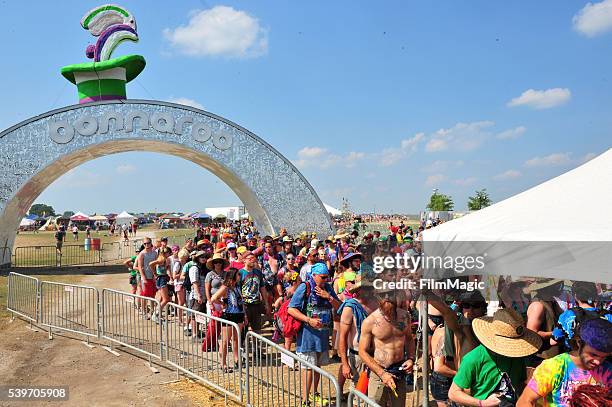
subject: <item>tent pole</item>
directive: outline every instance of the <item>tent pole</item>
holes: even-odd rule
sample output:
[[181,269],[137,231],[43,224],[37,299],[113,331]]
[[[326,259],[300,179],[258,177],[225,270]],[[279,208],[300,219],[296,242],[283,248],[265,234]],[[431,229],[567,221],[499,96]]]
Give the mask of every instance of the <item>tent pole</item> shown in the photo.
[[425,296],[421,294],[421,310],[420,317],[422,344],[422,366],[423,400],[422,407],[428,407],[429,403],[429,387],[428,383],[429,377],[429,348],[428,325],[428,303]]

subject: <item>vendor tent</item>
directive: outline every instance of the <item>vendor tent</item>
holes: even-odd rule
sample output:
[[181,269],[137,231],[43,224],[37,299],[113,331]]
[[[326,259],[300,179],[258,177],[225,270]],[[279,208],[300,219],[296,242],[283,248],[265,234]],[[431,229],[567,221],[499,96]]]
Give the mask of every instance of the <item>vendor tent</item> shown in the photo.
[[77,212],[77,213],[70,217],[70,221],[76,222],[81,221],[88,221],[90,220],[89,216],[81,212]]
[[323,203],[324,206],[327,212],[332,216],[339,216],[341,215],[341,211],[325,203]]
[[211,217],[211,216],[205,213],[201,212],[202,213],[195,213],[191,215],[191,218],[194,219],[210,219]]
[[427,256],[446,255],[486,254],[484,273],[522,276],[547,277],[608,283],[612,282],[612,213],[606,204],[612,202],[612,148],[606,152],[576,168],[530,189],[491,206],[425,231],[423,235],[423,249]]
[[117,225],[130,224],[134,221],[135,217],[125,211],[124,211],[115,216],[115,224]]
[[22,227],[26,227],[33,226],[35,223],[35,221],[31,219],[25,218],[24,217],[21,221],[19,226]]
[[108,222],[108,218],[106,216],[102,215],[94,215],[90,217],[90,220],[97,222]]

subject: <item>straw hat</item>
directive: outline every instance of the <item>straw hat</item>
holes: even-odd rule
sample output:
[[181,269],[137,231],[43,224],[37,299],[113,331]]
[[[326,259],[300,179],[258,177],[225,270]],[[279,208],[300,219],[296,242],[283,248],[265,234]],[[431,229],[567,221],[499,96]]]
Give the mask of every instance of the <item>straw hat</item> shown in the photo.
[[213,270],[214,265],[212,264],[216,261],[221,260],[223,261],[223,269],[227,268],[230,264],[228,260],[223,257],[220,253],[215,253],[212,258],[208,259],[206,263],[206,267],[210,270]]
[[543,289],[559,284],[563,283],[563,280],[559,279],[549,278],[543,280],[536,283],[533,283],[527,286],[523,289],[524,293],[528,294],[526,293],[536,292]]
[[487,348],[498,354],[509,357],[523,357],[531,355],[537,352],[542,344],[542,340],[536,332],[526,328],[522,317],[512,309],[501,309],[496,311],[493,317],[483,317],[474,319],[472,323],[473,330],[479,341]]
[[347,231],[343,229],[339,229],[334,237],[335,240],[341,239],[349,236],[349,233],[345,232]]

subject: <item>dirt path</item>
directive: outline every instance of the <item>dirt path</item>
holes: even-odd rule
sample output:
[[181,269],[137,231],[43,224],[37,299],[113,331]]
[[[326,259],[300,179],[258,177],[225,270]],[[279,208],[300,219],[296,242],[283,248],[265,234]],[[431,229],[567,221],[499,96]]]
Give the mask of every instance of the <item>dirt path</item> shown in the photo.
[[[79,341],[56,333],[53,340],[48,340],[46,332],[34,332],[26,328],[27,324],[16,318],[13,323],[8,323],[0,334],[0,384],[10,385],[69,386],[69,401],[61,404],[68,406],[176,406],[184,407],[194,405],[189,396],[168,386],[159,384],[175,380],[177,374],[163,366],[157,366],[160,373],[155,374],[144,365],[145,360],[120,350],[121,356],[117,357],[104,350],[99,344],[92,350]],[[80,284],[98,287],[125,289],[126,279],[125,275],[84,276]],[[17,402],[13,403],[0,402],[1,406],[27,406],[41,405],[46,403]]]

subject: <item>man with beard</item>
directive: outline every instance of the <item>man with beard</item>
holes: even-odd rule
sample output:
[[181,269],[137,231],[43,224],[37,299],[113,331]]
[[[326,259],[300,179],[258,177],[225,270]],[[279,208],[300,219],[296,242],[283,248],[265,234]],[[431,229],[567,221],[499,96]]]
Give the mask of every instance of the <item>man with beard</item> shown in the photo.
[[379,308],[367,317],[362,325],[361,338],[359,342],[359,356],[371,371],[368,389],[368,396],[378,404],[384,406],[388,404],[399,407],[405,406],[407,389],[405,375],[411,371],[415,360],[415,345],[412,334],[409,314],[405,310],[398,308],[397,301],[393,292],[383,292],[380,299]]
[[535,370],[532,377],[517,403],[517,407],[527,407],[536,406],[539,399],[543,398],[546,406],[568,406],[576,389],[583,384],[595,384],[609,390],[612,386],[612,363],[606,359],[612,354],[612,323],[602,318],[594,318],[583,322],[578,329],[578,349],[568,353],[564,353],[542,362]]

